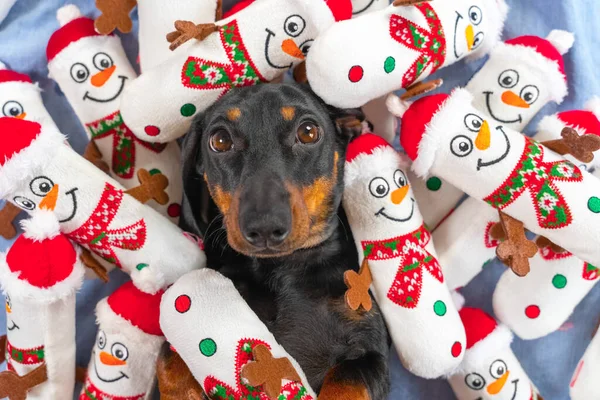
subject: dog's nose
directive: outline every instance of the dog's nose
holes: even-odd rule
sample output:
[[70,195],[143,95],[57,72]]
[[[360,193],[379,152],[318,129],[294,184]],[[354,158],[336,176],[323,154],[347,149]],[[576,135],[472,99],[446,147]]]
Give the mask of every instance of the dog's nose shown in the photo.
[[245,239],[251,244],[256,247],[262,248],[269,247],[276,247],[285,241],[289,234],[289,227],[277,217],[262,221],[256,220],[245,226],[242,230]]

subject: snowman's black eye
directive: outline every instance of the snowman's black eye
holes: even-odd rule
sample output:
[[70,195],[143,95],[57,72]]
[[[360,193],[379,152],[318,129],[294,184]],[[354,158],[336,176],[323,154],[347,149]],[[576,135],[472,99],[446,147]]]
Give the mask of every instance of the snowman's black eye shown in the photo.
[[287,35],[292,37],[296,37],[300,35],[304,30],[306,26],[305,20],[299,15],[292,15],[287,18],[284,24],[284,29]]
[[473,132],[478,133],[480,130],[483,124],[483,119],[477,115],[473,114],[467,114],[465,117],[464,122],[466,127]]
[[465,382],[468,387],[474,390],[482,390],[485,385],[485,379],[480,375],[476,373],[469,373],[465,378]]
[[504,71],[499,75],[498,81],[499,85],[503,87],[504,88],[512,88],[518,84],[519,80],[519,75],[516,70],[509,69]]
[[87,67],[83,64],[81,63],[77,63],[73,64],[70,71],[72,79],[76,82],[79,83],[86,81],[89,76],[89,71]]
[[54,186],[53,181],[47,177],[41,176],[33,179],[30,183],[30,189],[32,192],[34,194],[41,197],[45,197],[51,190]]
[[451,151],[455,156],[460,157],[464,157],[470,154],[473,150],[473,143],[471,139],[466,136],[462,135],[458,135],[452,140],[451,145]]
[[13,202],[19,207],[25,210],[30,211],[34,210],[36,208],[36,204],[31,200],[22,196],[17,196],[13,198]]
[[101,71],[111,67],[114,63],[112,59],[108,54],[102,52],[98,52],[93,58],[93,63],[96,68]]
[[372,195],[377,198],[383,198],[389,193],[390,189],[388,182],[384,178],[376,177],[371,181],[369,185],[369,189]]
[[300,45],[299,47],[304,55],[308,54],[309,51],[314,41],[313,39],[309,39]]
[[475,35],[472,49],[475,49],[479,47],[483,41],[485,36],[483,32],[479,32],[479,33]]
[[122,344],[117,342],[112,345],[111,350],[111,354],[116,358],[119,360],[124,361],[128,358],[128,350],[126,346]]
[[482,21],[483,15],[482,10],[477,6],[472,6],[469,10],[469,18],[471,22],[475,25],[479,25]]
[[22,105],[18,102],[12,100],[5,103],[2,108],[2,112],[4,116],[9,117],[16,117],[22,114],[23,114],[24,110]]
[[538,99],[539,95],[539,90],[536,86],[532,85],[527,85],[521,90],[520,97],[526,102],[530,105],[534,103]]
[[394,176],[394,181],[399,188],[406,186],[408,182],[407,178],[405,174],[402,170],[399,169],[395,171]]
[[496,360],[491,364],[490,369],[490,374],[493,378],[498,379],[504,375],[507,371],[507,366],[505,362],[501,360]]
[[101,329],[98,334],[97,342],[98,348],[103,349],[105,348],[106,344],[106,336],[105,334]]

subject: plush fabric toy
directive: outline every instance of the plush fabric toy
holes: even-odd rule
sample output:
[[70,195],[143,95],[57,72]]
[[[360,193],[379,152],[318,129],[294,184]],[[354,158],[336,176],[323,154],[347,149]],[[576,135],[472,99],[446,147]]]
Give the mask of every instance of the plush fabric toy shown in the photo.
[[[435,175],[498,210],[507,239],[498,246],[497,255],[519,275],[528,273],[528,259],[534,256],[537,250],[534,243],[525,239],[523,225],[532,232],[544,236],[582,259],[595,265],[600,262],[600,248],[594,245],[600,238],[600,200],[597,196],[600,191],[600,181],[553,151],[517,132],[489,120],[472,106],[472,96],[466,89],[457,89],[450,96],[443,94],[424,97],[411,105],[403,116],[401,142],[413,162],[412,167],[417,176]],[[552,144],[554,148],[561,148],[584,161],[593,159],[593,154],[600,146],[600,138],[595,135],[579,136],[573,129],[565,128],[561,142]]]
[[67,237],[59,233],[59,224],[55,216],[48,214],[43,217],[45,224],[34,224],[31,220],[23,222],[24,232],[11,247],[7,254],[0,254],[0,283],[6,295],[7,327],[6,358],[8,371],[0,374],[0,397],[15,399],[61,400],[72,397],[75,379],[75,293],[82,284],[84,269],[78,258],[77,251]]
[[57,18],[62,26],[50,38],[47,49],[48,66],[50,75],[60,86],[88,133],[92,146],[97,146],[102,158],[111,168],[111,176],[124,186],[130,188],[137,185],[137,172],[141,169],[161,173],[168,178],[169,184],[166,191],[169,197],[167,204],[159,204],[152,200],[149,205],[176,223],[179,218],[182,195],[181,162],[180,150],[177,143],[161,144],[153,144],[140,141],[123,122],[119,107],[123,91],[130,81],[135,79],[136,75],[127,58],[119,38],[115,36],[102,36],[94,31],[94,20],[82,17],[76,5],[67,5],[57,11]]
[[190,20],[197,24],[213,23],[220,18],[221,6],[221,0],[179,0],[175,2],[165,2],[161,0],[142,0],[138,2],[139,37],[139,48],[140,64],[142,72],[148,71],[157,66],[172,56],[167,39],[167,34],[173,31],[174,22],[178,20]]
[[535,36],[521,36],[499,44],[493,49],[487,62],[473,77],[465,88],[474,96],[473,106],[491,117],[497,124],[521,132],[538,112],[547,104],[552,101],[560,104],[568,93],[567,80],[564,67],[563,55],[567,53],[574,43],[574,37],[572,33],[560,30],[553,30],[546,39]]
[[598,370],[600,372],[600,359],[597,354],[600,354],[600,336],[597,330],[594,337],[588,346],[582,358],[579,362],[574,372],[570,385],[570,396],[571,400],[587,400],[600,398],[600,387],[597,383]]
[[351,0],[264,0],[254,2],[215,25],[196,25],[191,22],[179,21],[176,25],[178,31],[169,35],[174,48],[195,37],[202,40],[192,40],[159,67],[146,72],[126,88],[121,103],[121,110],[125,122],[139,139],[163,143],[171,141],[185,134],[191,125],[192,117],[207,108],[233,87],[254,85],[272,80],[303,60],[314,39],[337,20],[351,18]]
[[483,400],[542,400],[537,391],[518,361],[510,347],[513,336],[508,328],[499,324],[490,316],[482,310],[474,308],[463,308],[459,313],[466,330],[467,340],[467,350],[459,372],[449,378],[449,382],[458,400],[471,400],[476,398]]
[[164,177],[159,174],[153,175],[142,169],[137,174],[143,184],[126,192],[119,184],[85,160],[63,142],[67,139],[55,129],[41,126],[35,122],[5,117],[0,119],[0,131],[5,137],[0,157],[0,197],[9,201],[30,213],[37,209],[49,210],[59,219],[61,231],[74,241],[129,273],[138,288],[149,293],[153,293],[172,283],[185,273],[204,266],[206,257],[197,244],[185,237],[181,230],[155,211],[139,202],[149,198],[164,199]]
[[165,292],[160,309],[160,325],[168,341],[186,363],[210,399],[234,399],[250,398],[260,400],[308,400],[316,397],[298,363],[280,346],[264,324],[258,318],[242,298],[232,282],[213,270],[205,269],[185,275]]
[[431,235],[425,227],[405,172],[407,164],[403,163],[397,152],[383,139],[373,134],[363,134],[353,141],[348,147],[345,175],[345,189],[343,197],[343,204],[363,262],[362,274],[370,268],[373,281],[373,293],[383,313],[396,348],[405,367],[414,374],[427,378],[434,378],[447,374],[462,361],[465,340],[464,331],[445,282],[441,267],[437,260]]
[[8,14],[8,13],[12,7],[16,2],[16,0],[5,0],[0,6],[0,24],[1,24]]
[[352,14],[354,18],[358,16],[385,8],[389,5],[389,0],[352,0]]
[[120,399],[127,400],[144,400],[151,399],[156,377],[156,361],[165,339],[160,328],[159,322],[160,302],[164,292],[160,291],[153,295],[141,292],[129,281],[108,297],[100,301],[95,309],[99,328],[89,367],[85,384],[78,400]]
[[425,2],[412,6],[405,6],[401,4],[414,2],[397,1],[389,7],[334,26],[316,39],[307,58],[307,77],[314,91],[328,103],[337,107],[348,108],[361,106],[372,100],[402,88],[408,88],[428,77],[442,67],[450,65],[467,56],[479,57],[488,53],[499,40],[507,10],[504,0],[459,0],[451,2],[441,1]]

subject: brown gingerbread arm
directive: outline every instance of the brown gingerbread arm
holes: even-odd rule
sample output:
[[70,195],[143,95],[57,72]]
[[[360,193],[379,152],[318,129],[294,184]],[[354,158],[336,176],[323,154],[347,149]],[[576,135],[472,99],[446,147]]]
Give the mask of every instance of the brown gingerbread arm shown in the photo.
[[7,398],[10,400],[25,400],[27,396],[27,392],[31,389],[47,380],[47,371],[45,363],[29,373],[23,376],[19,376],[15,373],[11,371],[5,371],[0,374],[0,398]]
[[594,152],[600,150],[600,136],[593,134],[579,135],[576,130],[565,126],[561,133],[562,139],[553,140],[542,142],[541,144],[559,154],[562,155],[570,154],[579,161],[585,163],[591,163],[594,159]]
[[349,270],[344,273],[344,281],[348,288],[345,294],[345,300],[347,305],[351,310],[356,311],[362,306],[366,311],[370,311],[372,307],[372,300],[369,292],[369,288],[372,282],[372,277],[367,258],[365,258],[358,273],[352,270]]
[[14,221],[19,214],[20,214],[22,210],[13,204],[7,201],[4,206],[0,212],[0,236],[6,239],[10,239],[14,238],[18,234],[14,225]]
[[96,0],[96,7],[100,10],[101,14],[95,21],[95,27],[98,32],[105,35],[112,33],[116,28],[123,33],[129,33],[133,26],[130,14],[133,9],[137,4],[137,0]]
[[221,0],[217,0],[215,15],[215,21],[218,21],[222,19],[223,13],[223,1]]
[[105,267],[100,264],[95,258],[89,250],[81,247],[82,251],[80,257],[80,259],[84,266],[90,269],[97,275],[99,279],[106,283],[109,282],[109,277],[108,272]]
[[526,276],[530,269],[529,259],[535,256],[538,250],[537,244],[527,239],[525,235],[525,231],[523,223],[500,211],[499,213],[502,226],[506,234],[506,240],[499,245],[496,251],[498,258],[505,264],[513,270],[513,272],[519,276]]
[[443,79],[436,79],[431,81],[425,82],[418,82],[407,88],[405,93],[403,93],[400,97],[401,100],[405,101],[417,96],[427,93],[436,89],[443,84]]
[[165,190],[168,186],[169,181],[167,177],[160,173],[154,174],[150,174],[146,169],[140,169],[137,174],[140,185],[124,192],[144,204],[151,200],[155,200],[158,204],[163,205],[167,204],[169,201],[169,197]]
[[404,6],[411,6],[431,1],[432,0],[394,0],[392,4],[397,7]]
[[194,39],[201,41],[213,33],[219,31],[220,27],[213,23],[199,24],[197,25],[190,21],[177,20],[174,25],[176,30],[168,34],[167,35],[167,40],[170,44],[170,50],[174,50],[188,41]]
[[90,141],[84,150],[83,157],[88,161],[95,165],[98,169],[102,170],[104,173],[109,174],[110,170],[109,166],[106,162],[102,160],[102,154],[94,141]]

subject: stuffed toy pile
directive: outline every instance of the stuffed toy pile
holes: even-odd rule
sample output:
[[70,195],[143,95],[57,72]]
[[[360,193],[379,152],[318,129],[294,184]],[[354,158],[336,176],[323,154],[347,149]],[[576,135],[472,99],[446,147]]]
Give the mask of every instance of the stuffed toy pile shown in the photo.
[[[290,79],[307,80],[316,94],[334,108],[362,108],[367,120],[346,151],[343,204],[358,252],[360,268],[349,265],[343,277],[347,287],[344,308],[369,311],[377,301],[403,368],[423,379],[446,379],[459,400],[485,399],[542,400],[542,395],[510,348],[514,336],[531,341],[557,332],[600,279],[600,98],[591,98],[581,110],[564,110],[542,118],[532,138],[522,133],[547,104],[560,105],[570,92],[565,62],[576,43],[573,33],[556,29],[542,36],[524,35],[500,41],[509,7],[501,0],[243,0],[224,15],[221,0],[95,0],[99,16],[94,20],[69,3],[56,11],[56,28],[45,48],[49,74],[69,102],[90,141],[82,156],[72,149],[44,105],[39,86],[16,65],[0,64],[0,200],[7,202],[0,211],[0,237],[17,240],[0,257],[0,285],[6,296],[7,335],[0,339],[7,370],[0,373],[0,398],[66,400],[74,396],[77,379],[81,385],[79,400],[150,400],[158,378],[160,394],[171,400],[169,382],[161,381],[167,353],[176,355],[191,374],[187,397],[236,400],[317,400],[300,363],[292,357],[246,303],[232,282],[207,266],[202,239],[177,227],[182,199],[181,152],[177,140],[186,134],[194,119],[232,89]],[[96,305],[97,334],[86,373],[75,365],[75,297],[89,268],[104,279],[116,267],[132,278]],[[490,298],[495,316],[465,303],[460,293],[496,256],[507,266]],[[572,400],[600,398],[594,377],[599,370],[600,335],[596,334],[574,372],[570,389]],[[446,88],[436,74],[441,68],[486,57],[486,61],[462,88]],[[139,22],[139,76],[116,35],[129,34],[134,27],[131,14],[136,5]],[[0,5],[0,25],[15,1]],[[20,227],[13,222],[22,211],[27,214]]]

